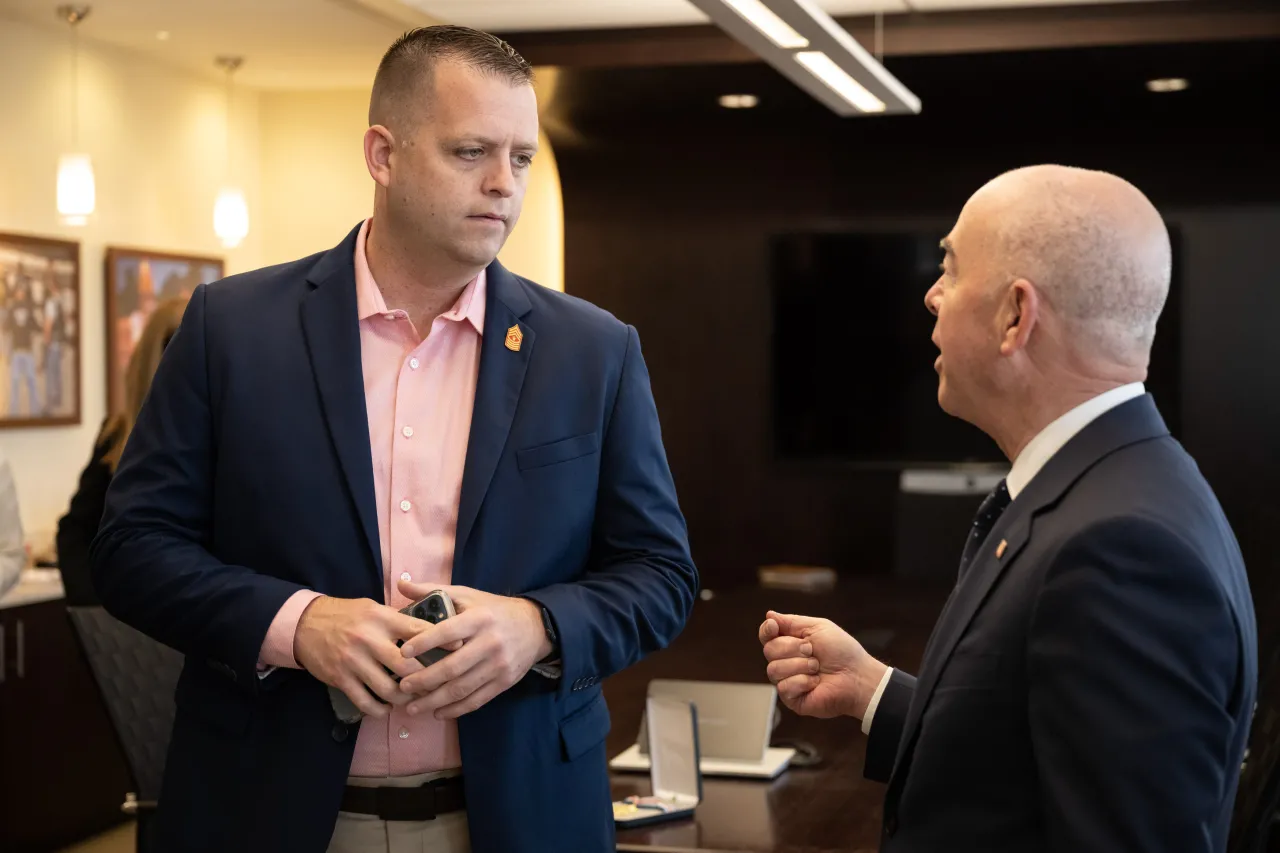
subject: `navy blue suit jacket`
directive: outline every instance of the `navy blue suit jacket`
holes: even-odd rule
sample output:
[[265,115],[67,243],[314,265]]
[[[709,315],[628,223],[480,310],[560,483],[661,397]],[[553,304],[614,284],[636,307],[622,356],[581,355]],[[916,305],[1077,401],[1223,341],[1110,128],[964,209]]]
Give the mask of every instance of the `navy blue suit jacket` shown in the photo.
[[[283,602],[302,587],[338,597],[384,599],[354,280],[355,231],[330,252],[199,287],[166,353],[110,488],[92,559],[96,587],[108,611],[188,656],[176,693],[177,712],[158,817],[158,850],[320,853],[327,848],[353,752],[356,731],[337,723],[324,685],[303,670],[279,670],[261,680],[255,670],[266,631]],[[561,639],[563,675],[557,682],[533,674],[459,723],[472,846],[477,853],[604,851],[615,847],[604,743],[610,724],[599,681],[669,643],[682,629],[695,597],[697,578],[660,435],[658,418],[636,332],[598,308],[514,276],[496,262],[489,267],[481,362],[461,494],[452,582],[499,594],[528,596],[549,609]],[[524,333],[518,352],[503,346],[513,324]]]
[[1256,691],[1257,631],[1244,565],[1228,521],[1192,459],[1169,434],[1149,395],[1124,403],[1095,420],[1052,457],[1001,517],[949,599],[926,649],[919,679],[895,671],[872,721],[865,772],[887,782],[882,851],[1205,853],[1224,851]]

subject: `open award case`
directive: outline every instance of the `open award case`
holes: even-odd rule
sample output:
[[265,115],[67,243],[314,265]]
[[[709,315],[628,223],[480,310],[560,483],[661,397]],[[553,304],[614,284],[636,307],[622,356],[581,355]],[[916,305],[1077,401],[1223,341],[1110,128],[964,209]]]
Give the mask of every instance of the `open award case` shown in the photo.
[[[773,684],[708,682],[654,679],[649,684],[646,695],[682,701],[696,706],[700,740],[700,768],[702,775],[766,779],[773,779],[786,769],[796,754],[794,748],[770,746],[776,716],[777,692]],[[650,768],[647,721],[642,721],[636,742],[611,760],[610,769],[622,772],[648,772]]]
[[620,830],[691,817],[701,799],[702,790],[696,706],[691,703],[665,697],[651,696],[646,701],[647,736],[650,749],[650,772],[652,796],[627,798],[613,803],[614,823]]

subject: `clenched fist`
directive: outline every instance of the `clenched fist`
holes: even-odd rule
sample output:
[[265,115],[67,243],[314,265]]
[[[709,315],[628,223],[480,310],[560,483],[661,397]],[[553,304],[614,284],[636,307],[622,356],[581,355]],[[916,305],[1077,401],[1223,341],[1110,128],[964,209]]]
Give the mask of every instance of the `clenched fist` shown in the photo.
[[861,719],[887,667],[867,653],[858,641],[831,621],[812,617],[780,614],[770,611],[759,630],[770,681],[777,686],[779,697],[788,708],[804,716],[827,718],[846,715]]

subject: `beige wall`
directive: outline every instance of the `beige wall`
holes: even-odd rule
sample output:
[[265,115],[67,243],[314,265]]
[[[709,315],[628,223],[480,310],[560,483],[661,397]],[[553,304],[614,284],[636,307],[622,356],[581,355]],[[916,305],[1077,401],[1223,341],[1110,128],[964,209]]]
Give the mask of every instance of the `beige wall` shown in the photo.
[[55,197],[57,158],[70,147],[70,54],[66,34],[0,19],[0,78],[11,83],[0,87],[0,232],[28,234],[81,242],[80,354],[82,423],[78,426],[0,430],[0,446],[13,468],[28,537],[37,547],[47,542],[76,485],[105,412],[104,246],[115,245],[222,256],[230,273],[253,268],[262,264],[258,174],[258,98],[254,92],[237,91],[233,143],[253,226],[247,240],[234,251],[223,250],[212,230],[212,208],[223,177],[225,88],[125,52],[83,41],[80,56],[80,146],[94,159],[98,208],[86,227],[73,228],[59,223]]
[[264,264],[286,262],[330,248],[341,241],[352,227],[372,212],[372,183],[363,159],[362,138],[367,125],[368,94],[365,90],[319,92],[263,92],[260,96]]
[[564,291],[564,260],[563,209],[559,171],[550,142],[545,133],[540,133],[539,140],[540,149],[532,166],[521,218],[498,258],[508,269],[550,288],[560,291]]
[[[82,423],[78,426],[0,430],[0,449],[11,460],[28,537],[39,548],[47,543],[74,490],[105,412],[104,247],[114,245],[222,256],[230,274],[296,258],[331,247],[371,209],[372,191],[361,150],[368,96],[364,91],[264,92],[236,89],[232,140],[238,183],[246,193],[252,222],[248,239],[235,250],[223,250],[212,229],[212,204],[224,180],[225,88],[132,53],[82,41],[80,68],[81,147],[93,157],[97,182],[97,211],[86,227],[70,228],[59,223],[54,194],[58,155],[70,147],[69,90],[71,59],[65,35],[55,29],[35,28],[0,17],[0,78],[21,84],[0,87],[0,231],[78,240],[81,244],[81,337]],[[548,140],[543,138],[520,223],[500,258],[514,271],[555,289],[563,289],[563,225],[558,173]]]

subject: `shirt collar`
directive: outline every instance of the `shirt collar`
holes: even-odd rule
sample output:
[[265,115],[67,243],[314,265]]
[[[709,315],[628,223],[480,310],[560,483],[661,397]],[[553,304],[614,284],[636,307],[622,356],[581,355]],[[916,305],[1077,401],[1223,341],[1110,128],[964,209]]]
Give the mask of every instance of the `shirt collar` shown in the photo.
[[[367,236],[372,222],[370,217],[362,224],[357,237],[354,258],[358,314],[360,320],[388,313],[388,307],[369,267],[366,251]],[[464,289],[450,310],[441,315],[442,319],[451,321],[468,320],[478,333],[483,337],[486,302],[487,271],[483,270]]]
[[1107,391],[1070,410],[1048,425],[1029,442],[1015,460],[1005,481],[1011,497],[1015,498],[1058,451],[1090,423],[1108,411],[1145,393],[1143,382],[1134,382]]

